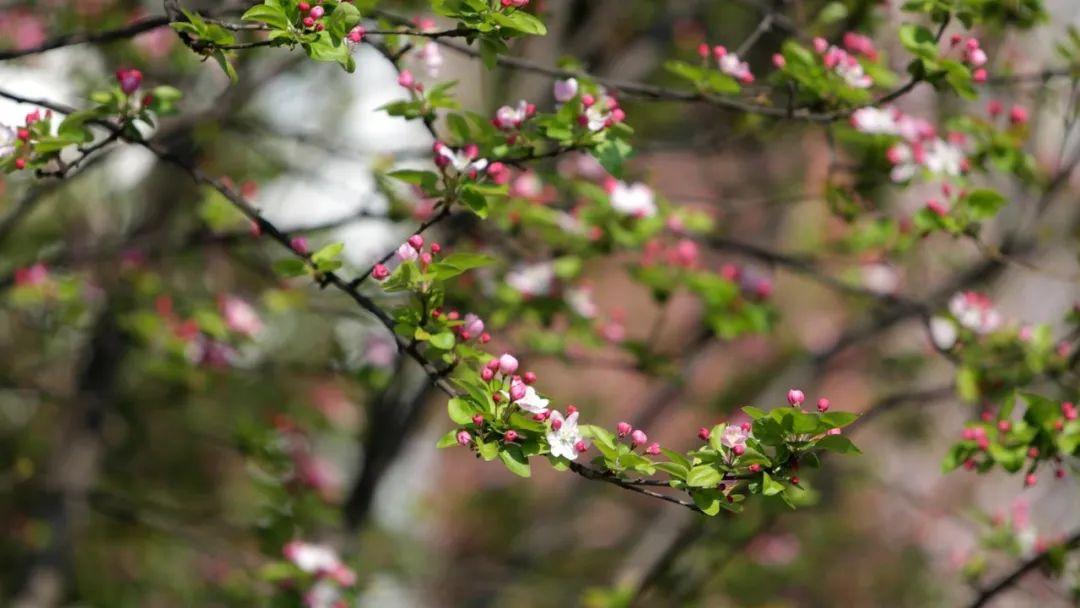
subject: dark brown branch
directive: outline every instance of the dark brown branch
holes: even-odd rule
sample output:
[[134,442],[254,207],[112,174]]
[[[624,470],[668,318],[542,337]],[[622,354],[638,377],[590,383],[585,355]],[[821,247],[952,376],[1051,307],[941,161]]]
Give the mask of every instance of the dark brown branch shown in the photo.
[[[1000,593],[1011,587],[1021,580],[1025,575],[1047,563],[1053,550],[1058,547],[1052,547],[1024,561],[1011,572],[1001,578],[996,582],[979,592],[974,601],[970,604],[970,608],[980,608],[984,606]],[[1072,533],[1059,547],[1063,547],[1067,552],[1080,547],[1080,530]]]

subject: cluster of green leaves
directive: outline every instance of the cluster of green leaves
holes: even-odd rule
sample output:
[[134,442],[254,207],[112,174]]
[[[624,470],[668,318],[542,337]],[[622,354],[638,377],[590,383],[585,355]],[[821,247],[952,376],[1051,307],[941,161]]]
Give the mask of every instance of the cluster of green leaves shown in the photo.
[[306,15],[297,8],[301,0],[264,0],[263,4],[253,6],[241,16],[243,20],[261,23],[269,29],[268,39],[274,44],[292,47],[299,45],[312,60],[339,63],[347,72],[353,72],[356,66],[349,46],[346,42],[346,35],[360,23],[362,12],[374,6],[375,2],[371,1],[360,2],[331,0],[307,3],[313,6],[322,6],[325,10],[325,16],[318,20],[315,27],[308,27],[303,22]]
[[52,112],[40,113],[40,118],[25,127],[29,133],[29,139],[19,141],[13,154],[0,158],[0,167],[6,174],[19,170],[18,161],[25,163],[22,168],[29,169],[49,170],[64,150],[76,147],[81,151],[94,142],[95,136],[92,125],[106,121],[120,130],[124,137],[137,140],[142,138],[138,128],[139,123],[152,127],[156,125],[156,118],[177,113],[176,105],[183,94],[175,87],[164,85],[145,91],[137,91],[128,96],[117,85],[108,90],[97,91],[90,94],[91,107],[70,113],[56,124]]
[[[776,84],[792,83],[796,96],[795,102],[801,105],[816,105],[825,104],[830,107],[844,108],[868,104],[872,98],[871,89],[853,87],[832,69],[826,67],[822,56],[807,48],[794,40],[788,39],[782,46],[781,53],[785,60],[784,66],[778,70],[772,78]],[[873,81],[874,86],[886,88],[895,85],[897,76],[887,68],[884,62],[885,53],[879,51],[878,58],[874,61],[859,55],[858,60],[864,71]]]
[[968,28],[978,25],[990,25],[998,27],[1030,28],[1049,19],[1042,0],[1016,0],[1008,2],[997,0],[908,0],[902,6],[903,10],[927,15],[934,21],[940,23],[953,16],[963,23]]
[[[1052,462],[1058,467],[1063,466],[1062,459],[1080,457],[1080,420],[1066,420],[1063,403],[1032,393],[1012,393],[1001,401],[1002,405],[996,415],[968,424],[967,428],[976,429],[981,438],[964,439],[953,445],[941,465],[946,473],[962,465],[984,473],[998,466],[1012,474],[1023,469],[1029,474],[1035,472],[1041,463]],[[1018,419],[1014,420],[1018,398],[1026,404]]]
[[713,426],[707,445],[683,455],[667,450],[662,451],[669,461],[656,463],[654,467],[668,473],[671,487],[685,490],[704,513],[714,516],[721,508],[737,512],[748,494],[776,496],[793,508],[801,504],[804,491],[796,474],[801,466],[819,467],[818,452],[827,451],[843,454],[857,454],[860,450],[847,438],[834,432],[854,422],[858,415],[845,412],[806,412],[788,407],[780,407],[768,412],[752,407],[742,408],[753,420],[745,451],[739,456],[721,440],[727,425]]
[[921,25],[908,23],[903,25],[899,31],[900,42],[914,57],[908,68],[909,73],[916,78],[929,83],[939,90],[950,88],[965,99],[975,99],[978,95],[972,79],[972,69],[958,59],[951,58],[942,53],[936,36],[928,29]]
[[1065,371],[1070,363],[1067,354],[1058,351],[1049,326],[1039,325],[1032,329],[1027,339],[1021,339],[1016,329],[1004,329],[981,337],[961,326],[957,346],[952,350],[957,362],[956,382],[958,395],[967,402],[994,401],[1006,398],[1016,389],[1026,387],[1042,376],[1053,377]]
[[702,60],[702,64],[698,65],[678,60],[670,60],[664,64],[666,70],[684,80],[691,82],[701,92],[725,95],[732,95],[740,92],[741,88],[737,80],[728,75],[721,72],[714,66],[707,65],[707,60]]
[[534,15],[526,11],[512,7],[502,7],[501,3],[484,0],[433,0],[431,4],[432,10],[438,14],[458,21],[458,25],[471,31],[467,38],[469,42],[477,41],[484,64],[490,69],[494,67],[498,56],[508,51],[507,40],[528,35],[546,36],[547,30],[543,22]]

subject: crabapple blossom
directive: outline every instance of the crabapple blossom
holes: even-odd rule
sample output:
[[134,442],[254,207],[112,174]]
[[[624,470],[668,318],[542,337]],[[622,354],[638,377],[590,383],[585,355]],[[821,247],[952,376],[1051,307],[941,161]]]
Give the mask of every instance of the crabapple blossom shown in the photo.
[[434,41],[427,41],[416,54],[423,66],[427,74],[431,78],[437,78],[444,63],[444,60],[441,51],[440,45]]
[[867,106],[856,110],[852,115],[850,120],[853,127],[863,133],[872,134],[897,135],[899,127],[897,120],[897,114],[892,108]]
[[799,389],[793,388],[787,392],[787,402],[794,407],[799,407],[805,400],[805,395],[803,391]]
[[721,437],[721,444],[729,449],[733,449],[738,446],[745,448],[745,444],[749,436],[749,432],[740,425],[730,424],[725,427]]
[[708,441],[711,436],[711,430],[705,427],[700,427],[697,434],[698,438],[704,441]]
[[631,443],[632,447],[637,447],[646,443],[647,443],[648,439],[647,435],[640,429],[636,429],[630,433]]
[[478,158],[478,151],[475,145],[466,145],[458,152],[441,142],[435,142],[434,147],[436,165],[442,168],[451,170],[455,173],[468,175],[472,178],[487,167],[488,161],[482,158]]
[[569,78],[565,80],[556,80],[553,85],[553,95],[556,101],[560,103],[565,103],[576,97],[579,89],[578,81],[574,78]]
[[302,254],[307,254],[309,250],[309,244],[307,238],[302,236],[291,238],[290,243],[291,248],[295,251]]
[[646,454],[655,456],[661,453],[660,445],[654,442],[649,445],[645,450]]
[[460,331],[471,336],[478,337],[483,331],[485,326],[483,321],[480,317],[473,313],[467,313],[463,320],[463,324],[459,327]]
[[507,273],[505,282],[516,291],[526,297],[540,297],[550,295],[554,287],[555,275],[554,264],[549,261],[535,264],[519,266]]
[[827,412],[831,404],[829,399],[822,397],[817,402],[817,410],[821,413]]
[[576,460],[579,453],[584,451],[585,444],[579,430],[578,423],[579,412],[575,411],[564,417],[558,410],[551,412],[549,420],[549,429],[546,434],[546,438],[552,456],[565,458],[569,460]]
[[15,152],[18,141],[16,130],[4,124],[0,124],[0,157],[9,156]]
[[629,423],[625,422],[619,422],[616,427],[618,437],[624,437],[628,435],[633,431],[632,427]]
[[651,217],[657,213],[654,193],[648,186],[642,183],[627,184],[621,181],[614,181],[610,187],[609,191],[612,208],[621,213],[637,217]]
[[515,373],[519,365],[518,360],[507,352],[499,357],[499,359],[492,361],[497,361],[497,370],[505,376]]
[[971,330],[978,334],[986,334],[992,332],[998,328],[1002,321],[1000,313],[994,308],[992,303],[986,295],[976,292],[968,291],[956,294],[949,300],[949,310],[961,326]]
[[567,289],[564,293],[564,298],[569,308],[576,314],[587,319],[591,319],[595,317],[597,313],[597,306],[592,297],[592,289],[587,286],[583,286]]
[[748,84],[754,82],[754,77],[750,70],[747,62],[741,60],[736,53],[727,51],[726,47],[720,46],[713,47],[713,54],[717,61],[721,72],[722,72],[744,83]]
[[531,116],[535,113],[535,106],[524,100],[520,100],[516,107],[507,106],[503,106],[498,109],[492,122],[495,127],[504,130],[510,130],[518,128]]
[[343,565],[336,551],[329,546],[297,540],[293,540],[286,544],[283,550],[284,557],[290,561],[302,571],[307,573],[328,575],[334,573]]
[[390,271],[384,264],[378,263],[373,266],[372,271],[372,275],[376,280],[381,281],[385,279],[390,275]]
[[941,350],[949,350],[955,345],[958,335],[957,327],[951,320],[940,316],[934,316],[929,321],[929,330],[931,339],[935,347]]
[[130,95],[138,89],[141,84],[143,78],[143,74],[140,70],[132,68],[123,68],[118,70],[115,75],[121,89],[126,95]]
[[262,331],[263,325],[259,316],[252,306],[242,299],[234,296],[225,296],[219,300],[219,308],[227,327],[232,331],[251,337]]
[[398,259],[404,262],[409,261],[415,261],[419,255],[416,248],[415,248],[407,242],[400,245],[396,251],[396,255]]

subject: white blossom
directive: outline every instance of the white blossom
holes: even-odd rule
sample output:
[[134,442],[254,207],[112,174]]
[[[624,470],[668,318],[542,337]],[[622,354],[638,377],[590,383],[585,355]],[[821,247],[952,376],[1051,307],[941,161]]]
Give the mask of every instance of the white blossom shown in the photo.
[[[564,419],[561,413],[553,410],[549,419],[551,425],[546,435],[552,456],[565,458],[569,460],[575,460],[578,455],[576,445],[583,440],[578,427],[578,420],[579,412],[574,412]],[[557,425],[558,430],[554,430]]]
[[629,185],[620,181],[615,184],[610,196],[612,207],[622,213],[639,217],[651,217],[657,213],[657,208],[655,204],[655,194],[649,187],[641,183],[636,183]]
[[551,294],[555,277],[554,265],[549,262],[519,266],[509,272],[506,276],[506,283],[524,296],[545,296]]
[[0,157],[9,156],[15,152],[17,140],[17,133],[15,129],[2,124],[0,124]]

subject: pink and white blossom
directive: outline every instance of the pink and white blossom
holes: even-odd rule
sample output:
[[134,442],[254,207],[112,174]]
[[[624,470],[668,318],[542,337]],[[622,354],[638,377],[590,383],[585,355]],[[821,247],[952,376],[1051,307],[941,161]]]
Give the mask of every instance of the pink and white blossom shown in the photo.
[[506,281],[509,286],[524,296],[533,297],[540,297],[550,295],[554,288],[555,274],[553,262],[543,262],[535,264],[519,266],[507,273]]
[[9,156],[15,152],[18,141],[16,129],[0,123],[0,157]]
[[579,452],[578,444],[582,444],[583,439],[578,426],[579,413],[575,411],[564,418],[560,412],[552,410],[549,420],[549,429],[546,433],[546,437],[552,456],[565,458],[569,460],[576,460]]
[[596,316],[598,309],[596,304],[592,296],[592,289],[588,286],[582,286],[580,287],[567,289],[564,295],[565,300],[569,308],[576,314],[587,319],[591,319]]
[[949,350],[955,345],[958,335],[957,327],[953,321],[944,317],[936,316],[930,319],[928,324],[931,339],[936,348],[943,350]]
[[642,183],[627,184],[621,181],[616,181],[611,189],[610,196],[611,205],[618,212],[636,217],[653,217],[657,212],[655,201],[655,195],[651,188]]
[[739,446],[745,448],[747,439],[749,438],[749,432],[740,425],[731,424],[726,426],[721,435],[721,444],[729,449],[733,449]]
[[553,94],[556,101],[560,103],[564,103],[571,100],[577,95],[579,88],[578,81],[574,78],[569,78],[565,80],[556,80],[553,85]]
[[949,310],[960,325],[979,334],[984,334],[992,332],[1000,326],[1002,318],[999,312],[994,308],[991,300],[984,294],[972,291],[957,293],[949,302]]
[[261,332],[263,328],[263,324],[258,314],[253,307],[241,298],[233,296],[224,296],[219,301],[219,308],[227,327],[232,331],[252,337]]

